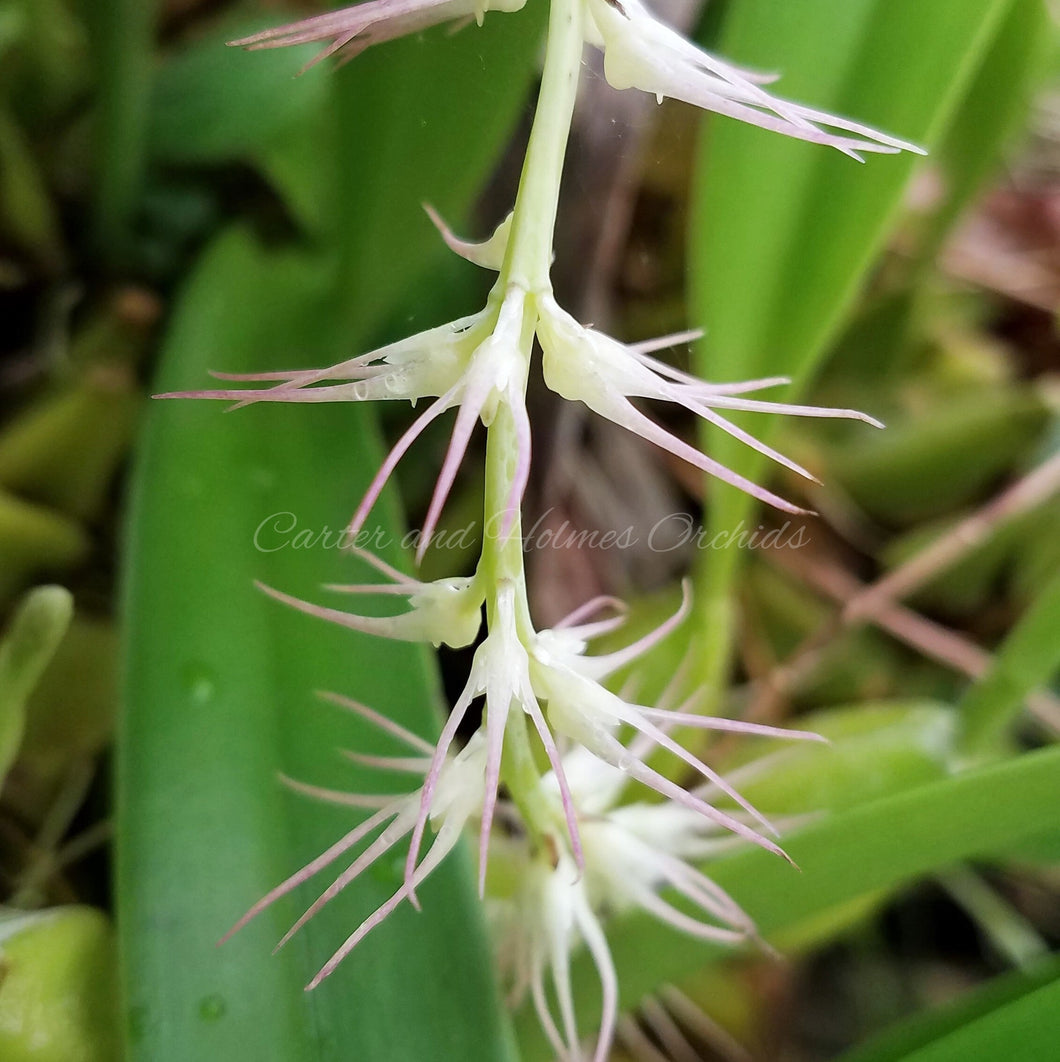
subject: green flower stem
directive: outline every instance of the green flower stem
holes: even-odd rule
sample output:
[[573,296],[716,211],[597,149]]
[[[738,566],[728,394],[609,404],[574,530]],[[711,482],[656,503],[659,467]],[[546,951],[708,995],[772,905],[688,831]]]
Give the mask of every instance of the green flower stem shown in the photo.
[[550,289],[549,275],[562,170],[577,92],[583,45],[582,8],[580,0],[551,0],[542,83],[519,186],[507,250],[499,281],[500,285],[517,284],[531,294]]
[[[579,0],[551,0],[542,83],[519,186],[506,254],[494,292],[495,299],[517,287],[527,294],[520,343],[522,373],[521,388],[524,393],[537,320],[536,294],[549,291],[553,240],[563,165],[577,91],[583,45],[582,10]],[[532,637],[533,630],[528,607],[520,520],[517,515],[509,532],[502,536],[502,522],[518,457],[518,443],[512,411],[502,402],[488,430],[485,477],[484,542],[479,572],[486,594],[487,624],[494,629],[500,587],[514,586],[519,634],[524,637]],[[529,828],[538,835],[549,826],[550,817],[540,789],[540,778],[525,718],[512,721],[506,729],[506,752],[503,777]]]

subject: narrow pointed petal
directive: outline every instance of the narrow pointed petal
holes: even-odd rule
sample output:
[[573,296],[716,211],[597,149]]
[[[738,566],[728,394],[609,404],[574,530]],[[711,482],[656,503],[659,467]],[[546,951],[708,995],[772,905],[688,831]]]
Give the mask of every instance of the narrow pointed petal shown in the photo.
[[511,704],[510,694],[507,698],[491,698],[487,695],[486,717],[485,724],[486,730],[487,752],[483,810],[480,828],[478,858],[478,885],[480,898],[484,899],[488,861],[490,835],[498,796],[504,735]]
[[328,691],[317,691],[316,696],[326,701],[356,714],[396,737],[414,749],[428,755],[433,754],[433,746],[427,741],[383,714],[350,698]]
[[457,701],[444,726],[425,777],[424,785],[421,790],[417,817],[413,828],[404,872],[409,901],[418,911],[420,907],[416,894],[414,878],[415,868],[427,823],[430,816],[432,800],[439,776],[460,725],[477,691],[471,680]]
[[560,630],[576,626],[600,610],[606,608],[614,609],[624,615],[628,612],[628,606],[621,599],[608,595],[599,595],[574,610],[555,624],[552,629]]
[[[368,934],[388,917],[407,896],[408,888],[403,884],[395,894],[374,912],[354,931],[314,977],[306,987],[306,991],[311,991],[327,978]],[[440,833],[416,873],[415,884],[419,885],[431,874],[455,846],[459,838],[459,829],[448,829]]]
[[396,818],[371,845],[354,860],[298,919],[276,945],[274,952],[283,948],[315,914],[335,898],[366,869],[392,848],[409,832],[411,815],[408,807],[404,806]]
[[218,943],[222,944],[272,904],[329,865],[369,834],[400,812],[402,802],[398,800],[391,803],[353,829],[324,852],[272,890],[250,908],[225,934]]
[[640,713],[651,719],[678,725],[780,739],[809,741],[829,744],[829,739],[810,731],[780,728],[765,724],[758,724],[730,718],[702,716],[694,713],[686,713],[654,708],[640,707]]
[[295,597],[256,581],[255,586],[267,595],[308,615],[364,633],[399,641],[425,641],[422,631],[417,626],[418,617],[414,611],[392,617],[369,617],[317,605]]
[[429,757],[391,757],[357,753],[349,750],[341,750],[343,755],[351,761],[360,765],[398,773],[407,773],[422,776],[428,768],[431,762]]
[[642,656],[661,642],[683,622],[691,610],[691,585],[689,580],[683,580],[682,585],[682,601],[675,613],[652,631],[623,649],[610,654],[584,658],[585,671],[599,681]]
[[336,805],[378,810],[388,806],[394,801],[391,795],[361,794],[321,787],[300,781],[281,773],[277,776],[282,784],[293,791],[313,799]]
[[528,706],[527,710],[543,744],[561,796],[561,802],[571,844],[571,851],[579,872],[584,869],[584,853],[578,825],[576,808],[560,755],[552,733],[535,698]]
[[513,214],[509,214],[505,220],[500,224],[489,239],[478,243],[464,240],[456,236],[434,208],[427,204],[423,204],[423,208],[450,250],[462,258],[480,267],[494,271],[499,271],[503,263],[511,227]]
[[430,405],[414,422],[406,431],[391,450],[368,488],[347,529],[347,534],[352,538],[358,534],[395,467],[413,443],[431,422],[451,407],[460,388],[455,387]]
[[577,923],[579,931],[589,951],[601,982],[602,1004],[599,1034],[592,1062],[605,1062],[609,1055],[617,1019],[618,991],[617,973],[605,936],[597,920],[589,910],[581,910]]
[[421,532],[416,554],[416,563],[420,563],[433,537],[442,510],[450,492],[458,470],[469,445],[471,437],[489,393],[489,388],[487,384],[472,391],[469,385],[465,390],[450,441]]

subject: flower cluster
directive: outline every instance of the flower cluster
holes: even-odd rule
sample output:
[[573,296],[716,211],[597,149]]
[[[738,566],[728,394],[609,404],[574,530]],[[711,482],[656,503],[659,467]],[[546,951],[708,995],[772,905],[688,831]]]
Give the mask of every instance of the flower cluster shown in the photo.
[[[383,580],[325,588],[349,596],[384,595],[405,603],[394,615],[380,617],[309,602],[264,585],[260,589],[290,607],[370,635],[456,647],[476,646],[468,679],[434,746],[354,700],[325,693],[401,741],[414,756],[352,756],[364,766],[419,774],[423,782],[414,793],[398,798],[339,793],[292,782],[306,794],[373,811],[366,820],[257,903],[235,928],[334,863],[357,854],[296,923],[285,940],[377,859],[408,838],[404,880],[393,896],[360,924],[312,980],[313,988],[402,901],[417,905],[417,888],[475,822],[479,839],[479,888],[496,915],[502,960],[519,993],[527,989],[559,1056],[580,1057],[568,964],[576,947],[587,948],[600,976],[605,1006],[593,1059],[605,1059],[617,1019],[618,988],[603,926],[607,914],[635,906],[699,938],[733,944],[755,936],[749,917],[695,865],[729,842],[750,843],[783,857],[774,828],[735,786],[672,737],[675,728],[695,727],[772,738],[815,740],[814,735],[701,715],[694,697],[676,704],[676,692],[652,707],[613,690],[612,679],[663,640],[689,613],[688,587],[676,612],[653,631],[610,653],[592,652],[593,641],[622,627],[626,608],[612,597],[592,600],[549,630],[536,630],[530,614],[519,528],[521,504],[531,465],[531,426],[524,397],[535,338],[541,343],[543,379],[554,392],[635,433],[703,471],[789,513],[800,508],[713,460],[642,410],[642,402],[673,402],[803,477],[811,474],[728,419],[731,411],[872,420],[855,412],[765,401],[750,395],[787,382],[777,377],[715,386],[658,360],[657,351],[698,337],[694,332],[628,345],[575,321],[554,299],[549,274],[560,177],[585,42],[602,49],[609,83],[672,98],[852,155],[919,149],[882,133],[767,94],[765,78],[712,57],[655,19],[638,0],[552,0],[541,91],[515,208],[486,243],[462,241],[429,209],[445,243],[456,253],[498,275],[483,310],[323,369],[219,376],[223,387],[164,396],[228,400],[236,404],[401,400],[427,403],[387,456],[349,523],[350,539],[360,530],[393,470],[430,423],[455,409],[454,426],[420,538],[429,543],[477,424],[487,427],[484,527],[492,528],[473,576],[425,582],[356,550]],[[372,0],[233,42],[253,49],[321,42],[320,55],[350,58],[365,48],[442,22],[482,21],[488,11],[515,11],[526,0]],[[699,779],[688,789],[654,765],[662,750]],[[461,749],[456,735],[474,703],[483,700],[483,725]],[[699,912],[694,917],[665,898],[670,889]]]

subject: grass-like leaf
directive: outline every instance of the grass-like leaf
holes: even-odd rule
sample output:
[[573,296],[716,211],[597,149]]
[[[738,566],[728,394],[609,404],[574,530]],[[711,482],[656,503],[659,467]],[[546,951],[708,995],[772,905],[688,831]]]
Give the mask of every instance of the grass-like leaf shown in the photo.
[[[858,291],[890,227],[916,158],[906,155],[871,159],[862,169],[845,157],[732,122],[711,119],[704,137],[694,192],[695,219],[690,242],[692,277],[690,292],[695,324],[707,330],[698,354],[698,371],[711,379],[730,380],[777,374],[792,376],[796,394],[816,367]],[[943,133],[992,41],[1011,0],[811,0],[795,5],[783,0],[743,0],[725,9],[718,50],[747,66],[783,73],[778,89],[791,98],[856,118],[931,147]],[[741,550],[708,551],[701,577],[700,611],[710,635],[702,672],[716,695],[724,684],[731,639],[730,592]],[[711,533],[732,529],[749,518],[753,502],[740,492],[714,485],[711,492]],[[760,457],[716,430],[708,436],[712,456],[753,479],[764,471]],[[756,425],[756,434],[769,436],[769,425]]]

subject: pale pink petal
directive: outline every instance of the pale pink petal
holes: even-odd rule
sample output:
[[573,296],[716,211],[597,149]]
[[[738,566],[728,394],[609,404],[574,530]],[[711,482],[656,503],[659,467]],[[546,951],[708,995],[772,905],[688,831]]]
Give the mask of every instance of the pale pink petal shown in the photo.
[[507,697],[492,695],[487,691],[485,720],[487,752],[483,810],[480,829],[479,846],[478,884],[480,898],[484,898],[488,863],[488,855],[490,836],[498,794],[504,736],[511,703],[511,693]]
[[579,670],[585,670],[598,680],[605,678],[648,652],[661,642],[679,626],[688,615],[691,609],[691,584],[685,579],[682,583],[682,601],[675,613],[653,630],[628,646],[611,654],[583,658],[580,662]]
[[657,744],[674,754],[698,773],[711,781],[723,792],[738,804],[768,831],[778,836],[778,832],[768,820],[728,782],[719,774],[673,739],[663,730],[657,727],[645,718],[639,710],[620,703],[621,707],[616,705],[614,712],[617,719],[624,723],[653,738]]
[[656,423],[642,413],[624,396],[614,392],[607,408],[596,408],[596,412],[711,475],[746,493],[783,511],[804,516],[808,511],[797,506],[769,491],[703,454]]
[[780,728],[765,724],[758,724],[730,718],[704,716],[693,713],[686,713],[640,706],[639,710],[641,714],[649,718],[683,726],[730,732],[781,739],[810,741],[828,744],[828,739],[813,732],[802,730]]
[[402,572],[363,548],[355,546],[350,546],[349,551],[375,568],[383,574],[398,582],[418,587],[423,585],[419,580]]
[[348,536],[352,538],[357,535],[397,464],[412,444],[431,422],[451,407],[462,385],[458,384],[430,405],[414,422],[393,447],[369,486],[347,529]]
[[455,480],[457,472],[470,442],[472,434],[491,389],[489,382],[477,382],[475,387],[469,382],[465,388],[451,438],[421,532],[415,562],[420,563],[432,539],[443,507]]
[[331,863],[388,820],[393,818],[400,812],[403,801],[400,799],[391,803],[353,829],[324,852],[272,890],[250,908],[221,939],[218,943],[223,944],[260,913]]
[[431,806],[439,775],[446,761],[446,757],[464,717],[477,692],[472,679],[462,692],[444,726],[430,763],[420,795],[418,814],[412,833],[404,872],[409,901],[418,911],[420,907],[416,894],[414,880],[415,868],[427,823],[430,816]]
[[328,702],[353,712],[387,732],[395,736],[416,750],[429,754],[433,753],[433,746],[427,741],[383,714],[350,698],[328,691],[317,691],[316,696]]
[[569,633],[580,641],[589,641],[620,629],[628,623],[628,617],[623,615],[599,621],[566,628]]
[[430,765],[430,757],[391,757],[357,753],[349,750],[341,750],[343,755],[348,759],[357,764],[383,770],[400,773],[407,773],[422,776]]
[[[364,938],[370,932],[390,915],[406,897],[408,892],[407,886],[403,884],[394,895],[363,921],[306,986],[306,991],[311,991],[330,975]],[[415,885],[421,884],[453,849],[459,839],[459,830],[443,828],[416,872]]]
[[758,846],[791,862],[790,858],[780,847],[745,824],[705,802],[640,761],[631,758],[627,749],[611,735],[598,735],[593,751],[614,766],[626,771],[634,778],[665,797],[702,815],[706,818]]
[[810,406],[769,401],[762,401],[710,395],[702,396],[702,400],[717,408],[785,415],[811,417],[821,419],[846,419],[859,421],[882,430],[886,426],[877,419],[863,412],[851,409]]
[[600,595],[580,606],[567,615],[554,625],[553,629],[560,630],[576,626],[603,608],[611,608],[623,614],[628,613],[628,607],[625,602],[618,598],[607,595]]
[[662,899],[650,889],[640,889],[635,886],[631,886],[638,904],[651,914],[682,932],[707,940],[727,945],[733,945],[745,942],[749,938],[746,932],[728,929],[706,923],[684,913]]
[[546,721],[536,698],[532,697],[523,706],[530,716],[544,747],[560,793],[562,806],[571,844],[571,852],[580,873],[584,868],[584,854],[578,825],[576,808],[563,767],[562,758],[557,747],[551,730]]
[[381,809],[390,805],[393,801],[393,795],[360,794],[325,788],[306,783],[281,773],[277,776],[285,786],[302,795],[327,803],[364,809]]
[[706,405],[675,393],[672,399],[690,411],[765,456],[793,472],[819,485],[821,481],[804,467],[715,412]]
[[332,42],[305,65],[305,70],[345,47],[357,53],[373,44],[380,43],[462,16],[468,12],[467,5],[456,0],[373,0],[268,30],[228,43],[250,49],[286,47],[305,43],[327,41]]
[[294,597],[255,580],[255,586],[267,595],[308,615],[364,633],[379,637],[402,641],[424,641],[423,633],[416,627],[420,620],[415,610],[393,617],[368,617],[322,606]]
[[349,867],[338,876],[335,880],[299,918],[277,944],[274,953],[284,947],[302,927],[324,907],[335,898],[366,869],[392,848],[409,832],[408,817],[403,813],[408,809],[403,807],[402,812],[365,851],[360,854]]
[[679,345],[694,342],[704,337],[705,329],[694,329],[642,341],[628,345],[628,349],[635,354],[642,355],[649,355],[657,351],[670,348]]
[[592,958],[601,982],[602,1004],[599,1035],[593,1057],[593,1062],[605,1062],[609,1055],[617,1019],[618,991],[617,976],[612,957],[604,935],[599,924],[589,911],[581,911],[577,923],[581,935]]
[[481,267],[495,271],[499,270],[502,264],[507,242],[507,233],[510,226],[510,217],[500,225],[494,234],[487,240],[480,242],[467,241],[457,237],[433,207],[425,203],[423,208],[438,231],[449,249],[465,260]]

